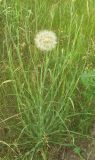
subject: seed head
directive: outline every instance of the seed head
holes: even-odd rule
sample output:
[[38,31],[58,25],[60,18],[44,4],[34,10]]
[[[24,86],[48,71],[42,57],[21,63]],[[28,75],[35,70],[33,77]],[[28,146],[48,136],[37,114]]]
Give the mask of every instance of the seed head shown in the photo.
[[56,47],[57,41],[57,37],[55,33],[51,31],[45,30],[41,31],[40,32],[36,34],[35,39],[35,43],[36,47],[42,51],[50,51]]

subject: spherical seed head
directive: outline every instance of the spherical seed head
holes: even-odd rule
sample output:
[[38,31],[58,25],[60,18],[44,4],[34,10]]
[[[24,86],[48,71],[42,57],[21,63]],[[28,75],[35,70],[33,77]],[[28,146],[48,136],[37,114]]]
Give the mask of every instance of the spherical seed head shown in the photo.
[[42,51],[50,51],[56,47],[57,41],[57,37],[55,33],[51,31],[46,30],[42,30],[44,31],[41,31],[38,33],[37,34],[35,37],[35,43],[36,47]]

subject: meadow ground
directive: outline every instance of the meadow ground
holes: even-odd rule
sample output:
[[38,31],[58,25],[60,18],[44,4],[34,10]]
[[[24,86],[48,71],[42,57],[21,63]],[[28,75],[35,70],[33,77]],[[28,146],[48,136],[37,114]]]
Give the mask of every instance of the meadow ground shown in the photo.
[[[1,160],[57,160],[95,160],[95,129],[94,125],[95,121],[95,0],[20,0],[0,0],[0,156]],[[57,36],[57,46],[51,51],[42,51],[38,49],[34,42],[35,35],[42,30],[46,30],[53,31]],[[73,156],[73,159],[69,156]]]

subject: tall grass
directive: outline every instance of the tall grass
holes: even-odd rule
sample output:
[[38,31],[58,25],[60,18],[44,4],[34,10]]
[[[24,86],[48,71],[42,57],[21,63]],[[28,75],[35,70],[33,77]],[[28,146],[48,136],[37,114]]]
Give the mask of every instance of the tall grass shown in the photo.
[[[1,10],[0,16],[3,20],[2,42],[1,43],[2,49],[0,57],[1,57],[1,61],[6,60],[7,70],[7,74],[5,69],[5,76],[2,75],[0,82],[1,94],[0,98],[4,106],[5,102],[5,96],[8,95],[7,98],[14,97],[14,101],[12,104],[15,111],[10,117],[11,110],[8,103],[7,109],[1,112],[6,115],[6,110],[8,111],[9,117],[4,116],[1,124],[5,122],[8,126],[9,130],[14,130],[15,136],[11,135],[11,138],[1,141],[1,144],[7,146],[8,150],[12,150],[13,153],[9,152],[5,157],[11,159],[11,155],[20,160],[34,160],[39,159],[48,160],[48,153],[52,146],[65,146],[72,147],[72,149],[77,148],[77,138],[83,138],[94,139],[89,135],[89,131],[95,116],[94,102],[95,94],[94,90],[95,86],[94,69],[95,61],[94,51],[95,17],[95,5],[94,0],[65,0],[53,1],[43,0],[39,1],[37,0],[33,1],[27,0],[28,1],[10,0],[10,2],[5,0],[1,2],[0,10]],[[44,53],[38,50],[34,44],[34,37],[37,32],[44,29],[47,29],[56,32],[58,39],[57,47],[52,52]],[[12,123],[13,117],[15,119]],[[80,158],[82,159],[81,155],[79,154]],[[9,119],[11,122],[8,124]],[[1,73],[3,73],[2,69]]]

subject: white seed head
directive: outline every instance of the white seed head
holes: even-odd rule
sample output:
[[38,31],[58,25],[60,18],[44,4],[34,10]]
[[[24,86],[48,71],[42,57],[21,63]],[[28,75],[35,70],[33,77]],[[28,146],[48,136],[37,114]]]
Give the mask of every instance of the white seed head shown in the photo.
[[42,51],[50,51],[56,47],[57,41],[57,37],[55,33],[51,31],[45,30],[41,31],[40,32],[36,34],[35,39],[35,43],[36,47]]

